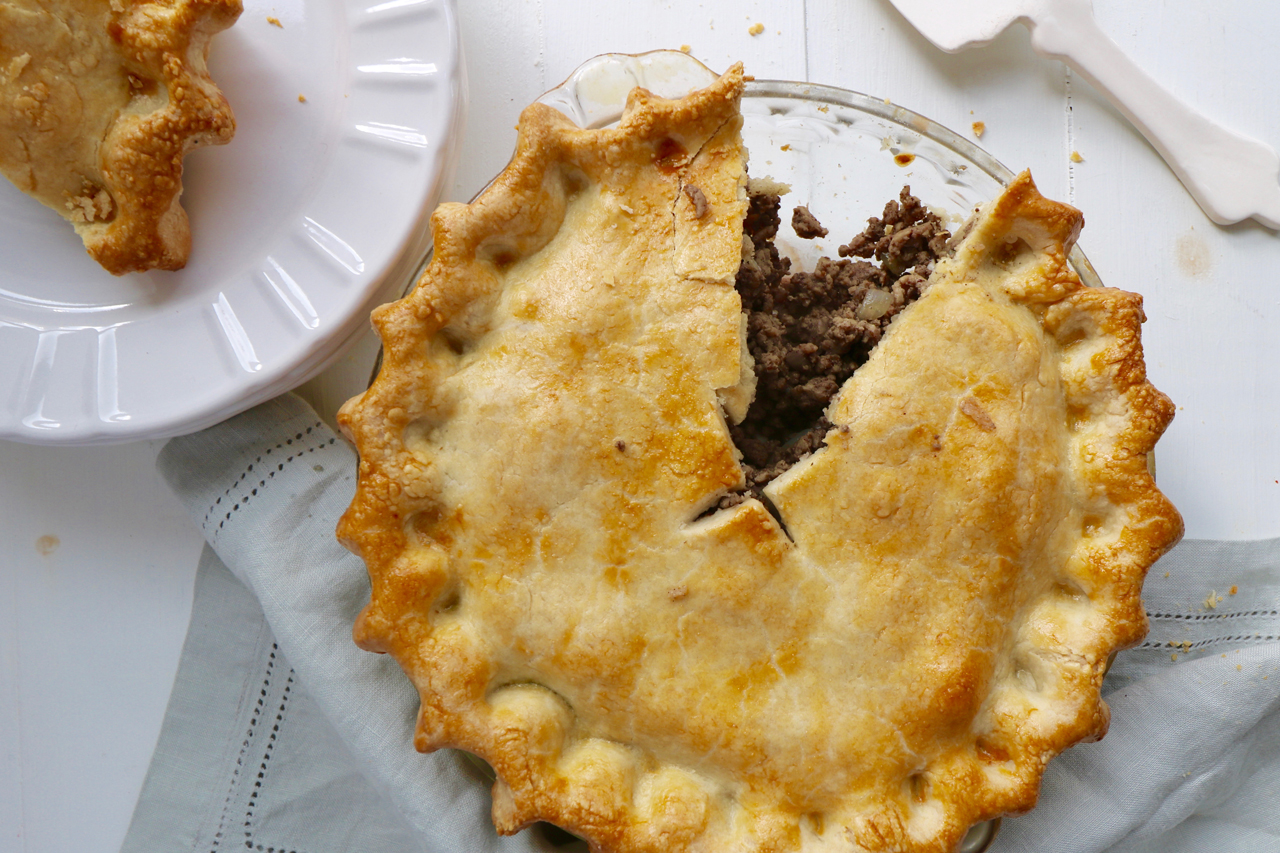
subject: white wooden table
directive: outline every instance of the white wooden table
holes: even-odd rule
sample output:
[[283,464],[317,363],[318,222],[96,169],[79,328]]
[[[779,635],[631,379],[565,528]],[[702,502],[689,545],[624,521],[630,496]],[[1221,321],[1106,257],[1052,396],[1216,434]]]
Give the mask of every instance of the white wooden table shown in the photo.
[[[451,198],[468,199],[505,163],[514,142],[513,126],[520,108],[592,55],[685,46],[714,69],[740,59],[754,76],[829,83],[891,99],[966,134],[975,120],[987,125],[981,144],[1011,168],[1030,167],[1045,194],[1071,202],[1087,214],[1082,245],[1106,283],[1143,293],[1146,301],[1145,341],[1150,377],[1178,403],[1178,417],[1158,448],[1160,484],[1182,510],[1191,537],[1241,539],[1280,536],[1280,334],[1280,236],[1252,224],[1218,228],[1204,216],[1147,143],[1085,83],[1032,52],[1026,32],[1017,27],[983,50],[944,56],[913,32],[883,0],[458,0],[470,87],[469,123]],[[96,853],[119,849],[154,745],[186,628],[200,537],[153,470],[157,442],[102,448],[46,448],[0,443],[0,853]],[[1270,0],[1209,4],[1196,0],[1095,0],[1100,23],[1150,74],[1212,116],[1274,145],[1280,142],[1280,7]],[[311,384],[308,394],[330,410],[369,357],[367,345],[342,368]]]

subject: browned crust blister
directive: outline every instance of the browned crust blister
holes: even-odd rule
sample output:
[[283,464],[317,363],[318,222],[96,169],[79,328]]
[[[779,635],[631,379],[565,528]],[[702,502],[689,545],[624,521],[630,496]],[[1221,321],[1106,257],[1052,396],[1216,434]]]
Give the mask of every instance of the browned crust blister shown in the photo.
[[118,21],[118,39],[128,70],[144,81],[153,81],[168,94],[154,110],[144,95],[114,125],[103,144],[102,169],[105,184],[115,197],[119,208],[114,221],[78,228],[92,257],[114,274],[152,269],[180,270],[187,263],[192,239],[186,214],[181,205],[183,157],[196,146],[227,143],[235,133],[235,121],[230,105],[207,73],[205,65],[210,37],[233,24],[242,10],[241,0],[165,0],[127,4]]
[[1078,212],[1042,198],[1026,174],[977,215],[952,259],[939,263],[928,292],[895,320],[876,351],[833,401],[826,445],[764,489],[782,523],[757,499],[702,516],[743,478],[723,415],[753,385],[733,280],[740,254],[745,156],[739,139],[741,70],[678,102],[635,91],[618,129],[583,131],[544,106],[525,111],[514,161],[475,204],[443,206],[433,220],[436,257],[411,295],[374,313],[386,356],[375,385],[345,406],[339,420],[361,453],[358,488],[338,535],[368,566],[374,593],[354,632],[361,647],[393,654],[420,691],[417,748],[461,747],[495,767],[494,822],[505,833],[547,819],[614,853],[690,851],[952,850],[972,822],[1033,807],[1046,761],[1071,744],[1103,736],[1109,717],[1098,693],[1109,655],[1145,635],[1140,593],[1144,572],[1181,534],[1181,519],[1154,485],[1145,461],[1173,409],[1146,381],[1139,338],[1140,298],[1122,291],[1084,288],[1065,260],[1082,224]]
[[33,44],[3,39],[0,58],[9,60],[8,101],[0,118],[14,142],[5,144],[6,172],[22,190],[31,193],[72,222],[91,256],[113,275],[154,269],[175,270],[186,265],[191,248],[190,225],[180,202],[184,156],[195,147],[229,142],[236,125],[229,103],[207,73],[206,62],[210,37],[232,25],[242,11],[241,0],[105,0],[99,4],[20,3],[11,14],[17,22],[41,15],[47,23],[33,26]]

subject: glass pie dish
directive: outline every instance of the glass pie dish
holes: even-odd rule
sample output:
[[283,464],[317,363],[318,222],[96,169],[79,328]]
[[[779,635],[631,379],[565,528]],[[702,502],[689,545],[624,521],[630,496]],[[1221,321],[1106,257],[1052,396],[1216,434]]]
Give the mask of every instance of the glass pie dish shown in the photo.
[[[750,174],[790,185],[783,209],[804,203],[830,232],[830,240],[799,239],[785,217],[776,245],[801,268],[811,268],[820,255],[834,255],[837,246],[862,230],[867,218],[879,214],[885,202],[896,197],[905,184],[955,230],[975,208],[999,194],[1015,174],[976,146],[930,120],[890,103],[846,90],[803,83],[755,80],[748,82],[742,105],[744,142],[751,155]],[[579,68],[564,84],[542,96],[539,101],[560,111],[582,127],[608,127],[619,120],[628,93],[638,85],[664,97],[677,97],[712,83],[718,76],[684,53],[659,52],[637,56],[600,55]],[[1000,823],[996,820],[974,826],[959,849],[967,853],[987,849]],[[1074,249],[1069,259],[1085,284],[1097,287],[1098,277],[1080,249]]]

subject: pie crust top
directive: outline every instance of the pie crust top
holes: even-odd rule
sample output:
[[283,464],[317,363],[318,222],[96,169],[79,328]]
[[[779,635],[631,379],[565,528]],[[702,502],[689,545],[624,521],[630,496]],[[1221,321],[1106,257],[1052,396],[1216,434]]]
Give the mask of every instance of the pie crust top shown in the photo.
[[70,220],[92,257],[113,274],[184,267],[190,251],[191,237],[187,216],[181,205],[183,157],[194,146],[229,142],[236,128],[232,111],[206,70],[209,38],[232,24],[241,12],[241,0],[0,0],[0,171],[17,186]]
[[896,318],[876,350],[830,405],[827,444],[765,487],[778,518],[756,499],[704,514],[744,479],[725,419],[741,420],[754,386],[734,277],[742,256],[745,155],[739,133],[742,69],[734,68],[712,86],[675,101],[635,89],[619,127],[585,131],[541,104],[524,111],[513,162],[475,203],[444,205],[434,215],[435,257],[411,295],[374,313],[386,352],[372,388],[346,405],[339,420],[361,454],[357,492],[338,534],[367,564],[374,591],[354,631],[362,648],[393,654],[421,694],[417,748],[462,747],[494,766],[493,818],[502,833],[548,819],[605,851],[951,851],[973,822],[1033,807],[1046,761],[1073,743],[1103,736],[1109,714],[1098,692],[1110,655],[1146,633],[1140,590],[1146,569],[1181,536],[1181,518],[1155,487],[1146,460],[1174,408],[1144,377],[1138,295],[1083,286],[1065,260],[1083,222],[1078,211],[1042,198],[1025,172],[973,218],[951,258],[938,264],[927,292]]

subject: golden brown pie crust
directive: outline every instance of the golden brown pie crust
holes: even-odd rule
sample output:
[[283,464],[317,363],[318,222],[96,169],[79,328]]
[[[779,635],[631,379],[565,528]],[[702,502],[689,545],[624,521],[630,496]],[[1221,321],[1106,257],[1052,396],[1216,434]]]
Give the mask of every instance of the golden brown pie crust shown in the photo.
[[1082,222],[1078,211],[1042,198],[1026,173],[976,216],[953,258],[939,264],[927,293],[898,317],[875,352],[834,401],[827,445],[766,487],[786,530],[758,500],[699,517],[743,478],[725,423],[752,393],[734,276],[740,257],[745,155],[739,137],[740,67],[709,88],[672,102],[635,90],[618,129],[584,131],[540,104],[524,111],[514,161],[474,204],[443,206],[434,217],[435,258],[409,297],[374,312],[386,359],[374,386],[345,406],[339,420],[361,453],[357,493],[338,534],[367,563],[374,593],[354,632],[362,648],[393,654],[421,694],[417,748],[462,747],[495,767],[493,819],[502,833],[548,819],[607,851],[952,850],[971,823],[1034,806],[1045,763],[1070,744],[1103,736],[1109,715],[1098,693],[1109,655],[1145,635],[1140,592],[1146,569],[1181,536],[1181,518],[1155,487],[1145,461],[1174,409],[1146,380],[1139,337],[1141,299],[1129,292],[1084,288],[1065,260]]
[[18,186],[71,221],[92,257],[113,274],[184,267],[190,251],[191,237],[187,216],[181,205],[183,156],[195,146],[229,142],[236,128],[232,111],[205,68],[209,39],[234,22],[242,10],[239,0],[0,0],[0,170]]

